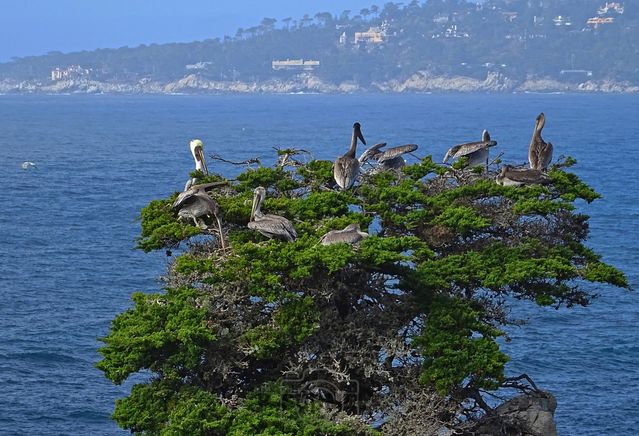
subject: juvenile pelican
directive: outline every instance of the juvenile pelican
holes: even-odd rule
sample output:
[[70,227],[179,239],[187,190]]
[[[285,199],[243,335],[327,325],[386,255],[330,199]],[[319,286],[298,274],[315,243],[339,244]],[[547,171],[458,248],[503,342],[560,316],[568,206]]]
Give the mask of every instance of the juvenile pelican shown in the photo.
[[178,217],[182,219],[192,219],[197,227],[204,229],[208,228],[204,220],[205,218],[213,216],[217,222],[221,246],[225,249],[224,237],[220,219],[220,209],[216,202],[206,193],[206,189],[219,184],[217,183],[209,183],[207,184],[193,185],[183,192],[179,194],[172,206],[173,209],[178,211]]
[[530,165],[530,168],[542,171],[546,170],[552,159],[553,146],[550,142],[546,143],[541,136],[541,132],[545,124],[545,116],[543,112],[536,117],[535,127],[529,147],[529,152],[528,156]]
[[[208,175],[208,168],[206,164],[203,149],[204,146],[202,141],[199,139],[194,139],[190,141],[190,149],[194,159],[195,163],[195,171],[201,171],[204,175]],[[184,191],[186,191],[195,183],[195,179],[193,178],[188,180],[185,186]]]
[[344,243],[352,245],[369,236],[367,232],[361,232],[359,224],[350,224],[342,230],[333,230],[326,233],[320,240],[320,244],[325,245],[329,245],[339,243]]
[[521,168],[514,168],[510,165],[504,165],[501,169],[500,173],[496,176],[496,183],[506,186],[519,186],[533,184],[545,184],[550,183],[550,179],[547,175],[540,171],[535,169]]
[[336,182],[343,190],[348,189],[353,185],[359,173],[360,162],[355,158],[357,142],[358,138],[363,144],[367,144],[361,132],[361,125],[357,121],[353,126],[353,131],[351,145],[346,154],[336,160],[334,164],[334,178]]
[[447,152],[442,162],[445,163],[451,158],[467,157],[468,161],[468,166],[470,167],[483,164],[487,167],[488,165],[489,147],[495,146],[497,142],[491,140],[489,132],[485,129],[482,134],[482,141],[465,143],[453,146]]
[[266,190],[262,187],[257,187],[254,191],[253,203],[250,221],[248,225],[249,228],[256,231],[269,238],[273,238],[282,239],[288,242],[293,242],[297,238],[297,234],[293,226],[289,220],[279,215],[265,214],[261,213],[261,206],[266,196]]
[[415,144],[409,144],[393,147],[383,151],[381,149],[386,146],[386,143],[379,143],[366,150],[358,159],[359,163],[362,164],[371,159],[377,161],[382,169],[386,170],[393,169],[401,169],[406,163],[403,157],[403,154],[410,153],[414,151],[419,147]]

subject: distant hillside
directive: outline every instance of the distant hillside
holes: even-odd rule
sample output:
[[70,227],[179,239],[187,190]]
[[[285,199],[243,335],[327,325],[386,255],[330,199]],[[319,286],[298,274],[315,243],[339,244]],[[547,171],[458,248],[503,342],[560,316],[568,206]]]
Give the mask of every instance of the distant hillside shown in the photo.
[[146,83],[162,85],[178,82],[186,77],[207,83],[238,82],[248,83],[283,82],[311,77],[325,84],[351,83],[364,90],[374,85],[379,89],[412,81],[416,77],[462,76],[468,79],[484,81],[493,76],[506,89],[514,83],[547,80],[572,85],[608,81],[639,84],[639,3],[632,2],[607,2],[603,0],[488,0],[481,4],[460,0],[430,0],[425,2],[387,3],[382,7],[372,6],[357,12],[345,11],[338,16],[322,12],[296,19],[264,18],[259,25],[237,31],[235,36],[181,44],[144,45],[134,48],[104,49],[64,54],[55,51],[46,55],[21,58],[0,65],[0,83],[21,83],[23,87],[51,86],[58,81],[93,82],[142,86]]

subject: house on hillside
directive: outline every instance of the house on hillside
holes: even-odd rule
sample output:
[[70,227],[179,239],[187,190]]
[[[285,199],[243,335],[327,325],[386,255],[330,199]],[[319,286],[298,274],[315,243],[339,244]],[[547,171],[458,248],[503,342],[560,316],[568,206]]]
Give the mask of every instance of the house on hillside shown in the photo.
[[432,39],[443,38],[470,38],[470,35],[466,32],[458,28],[457,24],[452,24],[446,28],[443,32],[436,33],[432,35]]
[[380,44],[384,42],[387,36],[385,30],[380,27],[370,27],[367,31],[361,32],[355,32],[354,37],[354,44],[365,43]]
[[570,17],[566,16],[558,15],[553,19],[554,26],[571,26],[572,24]]
[[82,78],[87,77],[91,73],[91,69],[85,69],[78,65],[73,65],[63,68],[57,67],[51,71],[50,76],[52,81],[66,80],[70,80]]
[[320,66],[320,60],[288,59],[285,60],[272,60],[272,69],[277,71],[278,70],[296,70],[311,71]]
[[586,24],[596,29],[597,28],[602,25],[604,25],[613,24],[615,19],[612,17],[592,17],[587,20]]
[[618,2],[607,2],[597,10],[598,15],[606,15],[610,14],[615,13],[620,15],[624,13],[624,5]]

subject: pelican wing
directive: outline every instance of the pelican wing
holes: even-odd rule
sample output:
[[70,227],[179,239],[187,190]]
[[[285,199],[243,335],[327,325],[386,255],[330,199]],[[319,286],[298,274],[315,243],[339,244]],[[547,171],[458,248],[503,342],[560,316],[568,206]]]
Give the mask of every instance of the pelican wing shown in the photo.
[[553,147],[552,143],[548,142],[545,146],[540,149],[540,160],[541,168],[539,169],[545,170],[547,169],[552,159],[553,151]]
[[447,151],[444,157],[442,162],[445,163],[452,157],[456,154],[460,147],[461,146],[453,146]]
[[[180,212],[186,211],[190,214],[196,217],[199,217],[215,215],[219,215],[219,208],[216,202],[206,194],[202,192],[197,192],[185,196],[180,203],[176,206],[177,200],[174,203],[174,209],[179,209]],[[182,193],[181,195],[186,193]]]
[[378,150],[386,146],[386,143],[378,143],[364,151],[360,156],[358,160],[360,164],[365,162],[371,159],[375,159],[378,154],[382,153]]
[[320,245],[330,245],[340,243],[345,243],[351,245],[359,241],[364,238],[356,232],[346,232],[335,230],[336,231],[331,231],[325,234],[320,240]]
[[551,143],[547,143],[540,138],[532,140],[529,148],[529,161],[531,169],[542,170],[546,170],[552,159],[553,150],[553,146]]
[[180,208],[188,202],[198,191],[198,190],[192,187],[180,193],[172,205],[173,210],[174,209],[178,209]]
[[376,159],[379,163],[383,163],[401,156],[401,155],[415,151],[419,146],[415,144],[405,144],[407,145],[397,146],[386,150],[377,156]]
[[360,231],[358,224],[353,224],[348,226],[342,230],[336,230],[330,231],[323,235],[319,243],[322,245],[330,245],[340,243],[344,243],[352,245],[358,242],[364,238],[368,236],[368,234]]
[[525,184],[545,184],[550,182],[550,178],[546,174],[541,171],[534,169],[530,169],[523,168],[519,169],[510,169],[503,172],[503,177],[510,180],[514,182]]
[[213,182],[195,185],[191,185],[181,193],[177,197],[172,206],[173,209],[178,209],[193,196],[197,194],[202,194],[209,198],[208,195],[204,194],[206,191],[216,187],[223,186],[229,184],[225,180],[220,182]]
[[542,145],[540,141],[536,140],[534,137],[529,146],[529,150],[528,157],[531,170],[532,169],[539,169],[540,155],[540,149]]
[[343,189],[348,189],[353,185],[359,173],[359,162],[357,159],[346,156],[342,156],[335,161],[334,168],[334,178],[337,184]]
[[248,223],[249,228],[256,231],[269,238],[277,238],[292,242],[297,238],[297,234],[293,226],[289,220],[283,217],[276,215],[266,214],[268,215],[263,215]]
[[451,148],[447,154],[447,157],[450,153],[452,158],[456,158],[463,157],[483,149],[486,149],[490,147],[495,146],[498,142],[490,140],[492,141],[482,141],[470,142],[462,144],[457,145]]

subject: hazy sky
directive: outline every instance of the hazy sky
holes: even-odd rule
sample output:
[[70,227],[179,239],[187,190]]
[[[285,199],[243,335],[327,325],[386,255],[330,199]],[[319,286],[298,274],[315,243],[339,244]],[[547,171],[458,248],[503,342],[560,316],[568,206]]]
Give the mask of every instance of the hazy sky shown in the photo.
[[287,17],[300,18],[306,13],[312,16],[319,12],[339,13],[348,8],[357,14],[363,8],[375,4],[381,7],[386,1],[362,0],[148,0],[0,0],[0,62],[9,60],[13,56],[35,55],[57,50],[64,52],[110,47],[135,46],[143,43],[184,42],[228,35],[233,36],[238,27],[250,27],[258,24],[263,17],[283,18]]

